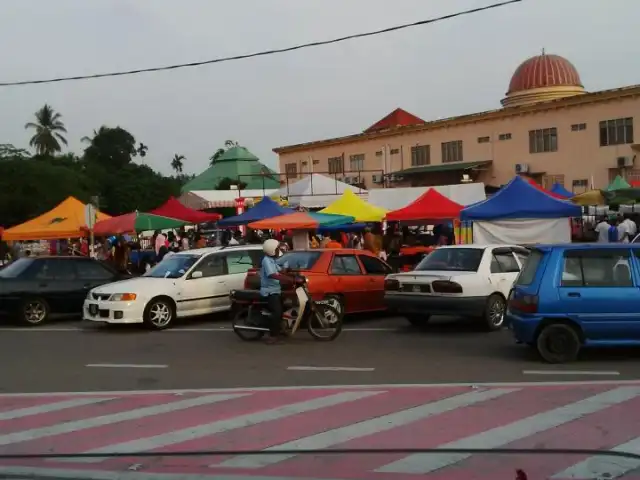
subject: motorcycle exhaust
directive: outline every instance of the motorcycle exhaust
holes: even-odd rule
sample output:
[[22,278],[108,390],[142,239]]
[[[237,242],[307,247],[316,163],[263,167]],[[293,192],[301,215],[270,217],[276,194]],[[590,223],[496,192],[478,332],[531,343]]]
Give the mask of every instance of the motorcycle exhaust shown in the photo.
[[242,330],[253,331],[270,332],[269,328],[253,326],[241,325],[233,325],[233,329]]

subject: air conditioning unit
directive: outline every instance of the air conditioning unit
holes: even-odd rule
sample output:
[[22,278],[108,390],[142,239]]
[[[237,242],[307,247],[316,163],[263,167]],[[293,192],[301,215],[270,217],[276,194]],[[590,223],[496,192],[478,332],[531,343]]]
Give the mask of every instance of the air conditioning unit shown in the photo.
[[336,179],[337,181],[344,182],[345,180],[345,178],[341,176],[337,176]]
[[381,175],[372,175],[372,182],[377,184],[379,183],[383,183],[383,176]]
[[355,176],[357,177],[351,177],[351,182],[352,184],[356,184],[360,183],[361,180],[360,177]]
[[354,183],[352,181],[353,177],[347,177],[349,176],[345,177],[344,178],[344,182],[348,184]]
[[617,164],[618,168],[632,167],[634,162],[632,157],[622,156],[621,157],[617,157]]
[[515,173],[517,174],[528,173],[529,171],[529,165],[527,164],[516,164],[515,167]]

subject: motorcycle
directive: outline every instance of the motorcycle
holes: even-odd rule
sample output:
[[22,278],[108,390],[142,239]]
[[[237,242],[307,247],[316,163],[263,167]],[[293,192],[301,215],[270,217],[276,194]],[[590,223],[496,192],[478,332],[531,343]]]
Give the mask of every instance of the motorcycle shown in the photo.
[[[315,302],[311,297],[308,290],[306,277],[297,274],[295,281],[295,298],[283,292],[283,314],[281,330],[288,336],[293,336],[304,321],[309,333],[315,340],[324,341],[331,341],[337,338],[342,330],[342,319],[339,311],[329,305]],[[232,326],[235,333],[244,341],[257,341],[270,331],[268,327],[271,313],[267,308],[267,302],[265,297],[261,296],[259,291],[253,290],[235,290],[230,293],[232,309],[237,311],[234,317]]]

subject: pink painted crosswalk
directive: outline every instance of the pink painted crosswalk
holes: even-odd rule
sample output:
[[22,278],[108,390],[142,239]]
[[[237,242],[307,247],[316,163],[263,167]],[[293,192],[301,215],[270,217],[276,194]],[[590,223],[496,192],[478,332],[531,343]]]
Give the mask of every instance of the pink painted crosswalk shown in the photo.
[[[584,455],[443,453],[301,454],[301,450],[437,448],[456,449],[542,449],[565,448],[640,453],[640,383],[597,383],[589,384],[466,386],[389,386],[157,392],[105,392],[78,394],[0,395],[0,454],[89,454],[105,456],[46,459],[0,459],[0,475],[113,479],[126,472],[127,478],[144,480],[190,478],[274,480],[279,479],[401,479],[427,477],[436,479],[513,478],[516,468],[525,471],[530,479],[545,478],[563,479],[640,478],[640,460],[600,455]],[[233,455],[163,456],[168,452],[186,453],[195,451],[241,451]],[[114,451],[127,457],[109,458]],[[154,456],[140,457],[141,452],[152,452]],[[258,455],[241,452],[259,451]]]

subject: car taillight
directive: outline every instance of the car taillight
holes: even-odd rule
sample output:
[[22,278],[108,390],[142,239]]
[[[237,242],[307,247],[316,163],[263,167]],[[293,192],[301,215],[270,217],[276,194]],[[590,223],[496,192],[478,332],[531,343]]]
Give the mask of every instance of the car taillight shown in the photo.
[[398,280],[392,279],[386,279],[384,282],[384,287],[385,291],[398,291],[400,288],[400,284]]
[[431,283],[431,288],[433,292],[440,293],[464,293],[461,285],[455,282],[438,280]]
[[515,298],[512,294],[507,307],[511,310],[518,311],[525,313],[536,313],[538,309],[538,295],[528,295],[520,296]]

